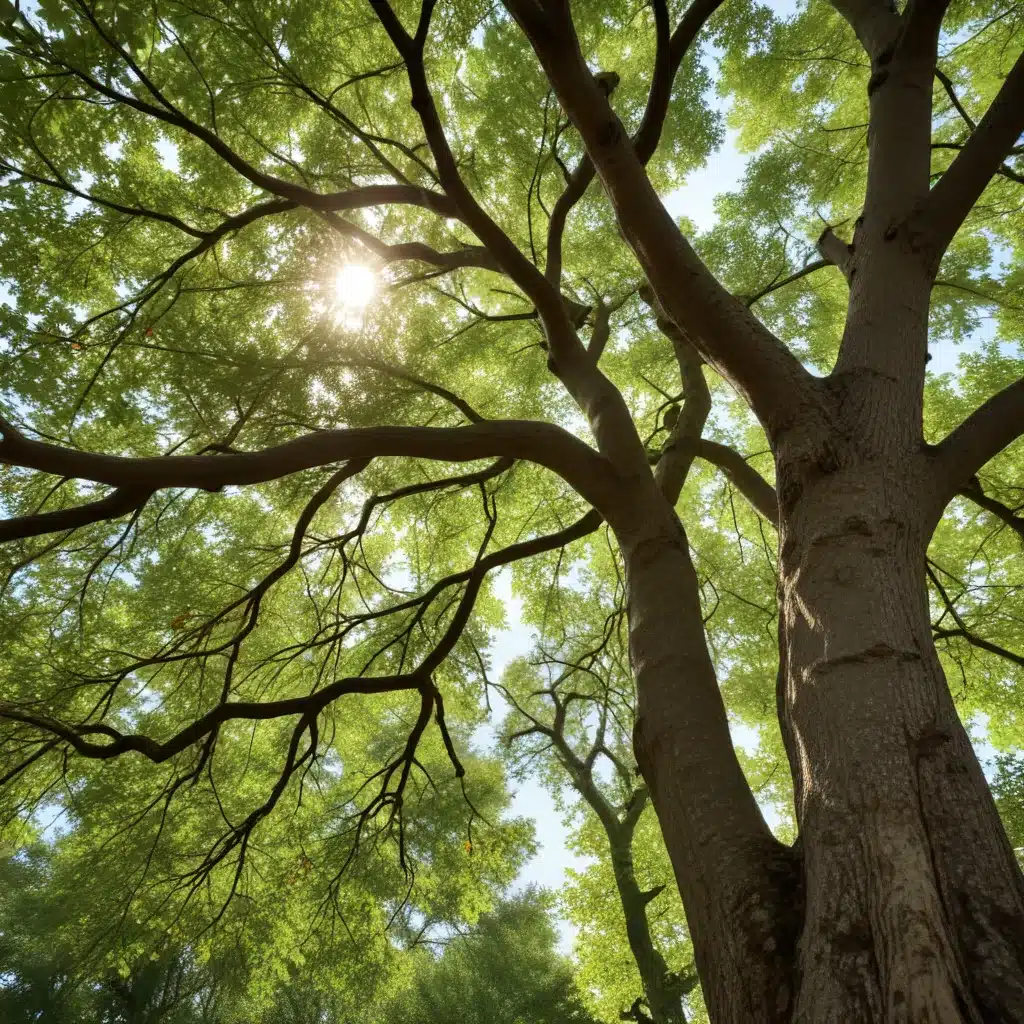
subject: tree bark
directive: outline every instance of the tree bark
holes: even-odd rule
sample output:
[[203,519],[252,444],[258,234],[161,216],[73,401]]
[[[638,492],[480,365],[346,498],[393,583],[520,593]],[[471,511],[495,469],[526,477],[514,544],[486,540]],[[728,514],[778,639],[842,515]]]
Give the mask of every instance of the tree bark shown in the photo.
[[[780,497],[781,712],[793,776],[802,850],[806,908],[797,954],[798,987],[794,1021],[1024,1021],[1024,894],[1021,877],[966,731],[959,720],[932,641],[925,582],[925,555],[931,527],[925,508],[926,468],[920,455],[864,443],[864,434],[832,429],[817,467],[779,465]],[[836,441],[845,434],[857,440],[844,447]]]
[[965,728],[958,717],[932,641],[925,578],[925,555],[931,524],[921,498],[928,461],[871,459],[858,444],[838,451],[833,430],[820,446],[821,459],[780,466],[781,513],[780,544],[781,657],[779,707],[793,774],[800,841],[791,851],[775,841],[764,824],[728,740],[726,715],[701,632],[686,625],[700,622],[696,580],[681,527],[667,516],[659,523],[649,504],[644,530],[619,532],[629,576],[631,647],[638,685],[637,757],[651,793],[685,904],[706,1002],[715,1022],[1024,1021],[1024,885]]
[[651,793],[685,908],[705,998],[717,1021],[785,1020],[792,1000],[791,967],[799,901],[798,858],[772,836],[748,786],[730,740],[727,717],[703,633],[697,579],[682,527],[668,503],[649,487],[646,495],[636,486],[638,521],[618,524],[617,533],[625,561],[629,591],[631,658],[637,682],[637,724],[633,735],[637,760]]
[[671,974],[663,957],[653,942],[647,917],[648,895],[642,892],[635,877],[631,847],[632,833],[631,827],[625,835],[609,836],[612,866],[624,914],[629,945],[640,974],[651,1021],[655,1024],[683,1024],[686,1018],[681,1004],[685,979]]

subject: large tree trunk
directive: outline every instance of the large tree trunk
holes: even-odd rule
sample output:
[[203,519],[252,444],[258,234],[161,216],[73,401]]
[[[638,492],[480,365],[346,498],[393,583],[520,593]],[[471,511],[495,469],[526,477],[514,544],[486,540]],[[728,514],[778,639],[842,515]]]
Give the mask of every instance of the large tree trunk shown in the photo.
[[797,850],[785,850],[770,837],[741,779],[728,737],[725,715],[702,636],[683,625],[694,621],[697,582],[679,529],[674,538],[647,518],[646,537],[621,536],[630,580],[631,643],[638,684],[637,757],[650,789],[684,900],[707,1005],[714,1022],[1024,1021],[1024,892],[1019,871],[967,734],[958,718],[931,639],[925,576],[928,518],[907,464],[845,455],[830,443],[825,458],[807,460],[807,445],[795,469],[781,464],[779,711],[792,767],[800,838]]
[[1024,1021],[1024,901],[1020,873],[966,732],[958,718],[932,641],[925,583],[925,559],[929,527],[911,461],[869,460],[860,445],[855,456],[831,443],[824,472],[781,468],[780,595],[783,640],[780,706],[793,775],[802,849],[806,911],[798,949],[795,1021]]

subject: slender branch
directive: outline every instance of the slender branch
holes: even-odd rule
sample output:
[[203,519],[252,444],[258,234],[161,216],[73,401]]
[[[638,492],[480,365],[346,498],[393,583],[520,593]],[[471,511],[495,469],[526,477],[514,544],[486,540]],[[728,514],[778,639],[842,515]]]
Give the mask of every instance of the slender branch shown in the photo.
[[933,635],[937,638],[949,638],[958,637],[964,639],[973,646],[1006,659],[1024,667],[1024,657],[999,645],[980,637],[969,628],[956,608],[955,604],[930,565],[926,567],[928,576],[943,602],[947,612],[955,622],[957,628],[951,629],[945,628],[938,624],[932,624]]
[[934,73],[936,78],[943,87],[954,108],[964,121],[972,133],[976,129],[977,125],[976,123],[963,106],[957,95],[953,83],[947,75],[940,69],[936,67]]
[[[156,763],[161,763],[182,752],[230,720],[264,721],[284,717],[317,714],[338,697],[348,694],[374,694],[417,688],[420,684],[416,678],[408,676],[382,676],[370,678],[348,678],[339,680],[305,697],[288,698],[276,701],[227,702],[220,704],[166,741],[160,742],[144,735],[124,734],[103,723],[69,725],[47,715],[36,714],[9,702],[0,702],[0,719],[20,722],[50,733],[66,741],[82,756],[99,759],[110,759],[128,752],[136,752]],[[87,736],[105,736],[109,742],[99,743],[89,740]]]
[[[419,117],[438,171],[439,180],[464,221],[493,255],[508,275],[532,300],[543,318],[554,323],[567,318],[559,290],[553,287],[479,204],[463,180],[445,134],[425,73],[423,50],[436,0],[424,0],[421,6],[421,16],[415,37],[408,34],[387,0],[369,0],[370,5],[398,52],[404,58],[412,97],[412,105]],[[554,348],[563,341],[559,331],[558,342],[553,341]]]
[[671,339],[679,367],[683,386],[683,408],[678,411],[655,471],[655,478],[663,494],[674,506],[678,500],[696,454],[695,446],[699,441],[712,407],[711,395],[703,371],[703,362],[677,325],[659,318],[659,326]]
[[962,627],[951,629],[932,626],[932,633],[938,639],[961,638],[967,641],[970,645],[1013,662],[1019,666],[1024,667],[1024,656],[985,639],[979,636],[972,631]]
[[736,488],[744,495],[757,512],[775,526],[778,520],[778,504],[775,488],[769,483],[737,452],[727,445],[701,438],[694,444],[695,452],[699,457],[719,468]]
[[23,40],[30,58],[48,65],[63,68],[97,93],[155,119],[183,130],[204,143],[225,162],[254,185],[275,195],[311,209],[325,211],[354,208],[347,204],[354,191],[374,197],[370,202],[358,201],[359,206],[395,203],[410,203],[428,208],[449,217],[458,216],[458,212],[445,196],[426,189],[404,184],[367,186],[350,192],[324,195],[298,184],[263,172],[237,154],[216,133],[188,117],[165,97],[133,59],[129,52],[110,35],[88,9],[83,8],[85,18],[99,37],[132,71],[156,102],[148,102],[130,93],[122,92],[84,70],[73,65],[44,42],[42,50],[38,49],[41,40],[30,36]]
[[986,510],[1012,529],[1024,542],[1024,518],[1006,505],[985,494],[977,477],[972,477],[971,481],[960,491],[961,495],[968,498],[980,507]]
[[832,260],[822,259],[809,262],[805,266],[785,277],[771,283],[744,300],[749,308],[768,295],[785,287],[798,280],[832,264]]
[[400,55],[404,58],[414,108],[420,119],[444,189],[460,212],[462,221],[470,227],[509,277],[521,288],[534,304],[543,325],[549,352],[548,367],[558,376],[587,417],[601,451],[616,469],[627,474],[646,472],[645,455],[626,403],[617,388],[602,374],[588,354],[577,333],[573,313],[564,300],[559,288],[540,272],[478,202],[463,179],[447,139],[426,75],[423,53],[435,0],[423,0],[416,36],[410,36],[386,0],[369,0],[371,7]]
[[62,178],[52,179],[34,173],[0,159],[0,172],[15,174],[20,178],[30,182],[61,190],[89,202],[132,217],[140,217],[160,221],[196,238],[203,238],[207,233],[186,223],[176,216],[135,206],[124,204],[84,191]]

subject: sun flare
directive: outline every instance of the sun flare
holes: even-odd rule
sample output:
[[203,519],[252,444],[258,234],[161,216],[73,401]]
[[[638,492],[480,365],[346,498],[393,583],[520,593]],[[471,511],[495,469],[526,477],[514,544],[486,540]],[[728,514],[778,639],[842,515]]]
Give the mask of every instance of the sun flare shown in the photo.
[[336,281],[336,294],[337,300],[344,314],[360,316],[372,300],[376,291],[377,280],[374,271],[368,267],[356,264],[345,264],[339,272]]

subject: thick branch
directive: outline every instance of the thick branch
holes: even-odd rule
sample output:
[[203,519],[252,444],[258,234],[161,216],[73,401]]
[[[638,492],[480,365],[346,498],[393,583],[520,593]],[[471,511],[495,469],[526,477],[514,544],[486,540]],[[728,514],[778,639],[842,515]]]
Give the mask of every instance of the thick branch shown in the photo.
[[1024,55],[1020,55],[992,103],[952,163],[931,191],[917,218],[917,227],[929,241],[932,260],[936,267],[942,254],[992,178],[996,174],[1024,131]]
[[809,396],[814,379],[776,337],[761,324],[745,305],[722,287],[687,242],[657,196],[632,143],[585,64],[566,8],[540,10],[526,0],[506,0],[506,6],[526,32],[563,106],[576,125],[615,210],[623,235],[634,251],[664,310],[686,333],[700,353],[740,391],[770,432],[784,425]]
[[[652,84],[643,118],[632,142],[638,157],[645,166],[656,150],[667,113],[673,84],[680,65],[705,23],[725,0],[693,0],[671,37],[668,33],[667,14],[664,3],[654,4],[657,38],[656,59]],[[566,187],[554,205],[549,222],[546,259],[546,277],[557,285],[561,278],[562,241],[568,215],[585,193],[595,174],[594,165],[588,154],[584,156],[572,173]]]
[[824,261],[837,267],[849,281],[850,277],[853,251],[852,246],[846,243],[836,235],[831,227],[826,227],[817,240],[816,248]]
[[865,50],[873,58],[879,56],[894,44],[900,30],[900,18],[890,0],[831,0],[833,6],[851,26]]
[[153,492],[123,487],[96,501],[73,507],[3,520],[0,520],[0,543],[79,528],[100,521],[118,518],[138,509],[146,503]]
[[559,427],[538,421],[490,421],[452,428],[389,426],[334,430],[311,433],[260,452],[203,456],[131,457],[84,452],[30,439],[1,421],[0,462],[66,477],[86,479],[118,488],[153,491],[171,486],[216,491],[230,485],[240,486],[261,483],[307,469],[347,459],[381,456],[401,456],[457,462],[504,456],[532,461],[555,471],[597,508],[607,506],[615,490],[609,466],[598,453]]
[[953,495],[968,485],[970,481],[986,463],[1024,433],[1024,378],[1020,378],[987,400],[937,445],[927,448],[927,455],[933,462],[936,493],[940,511]]

